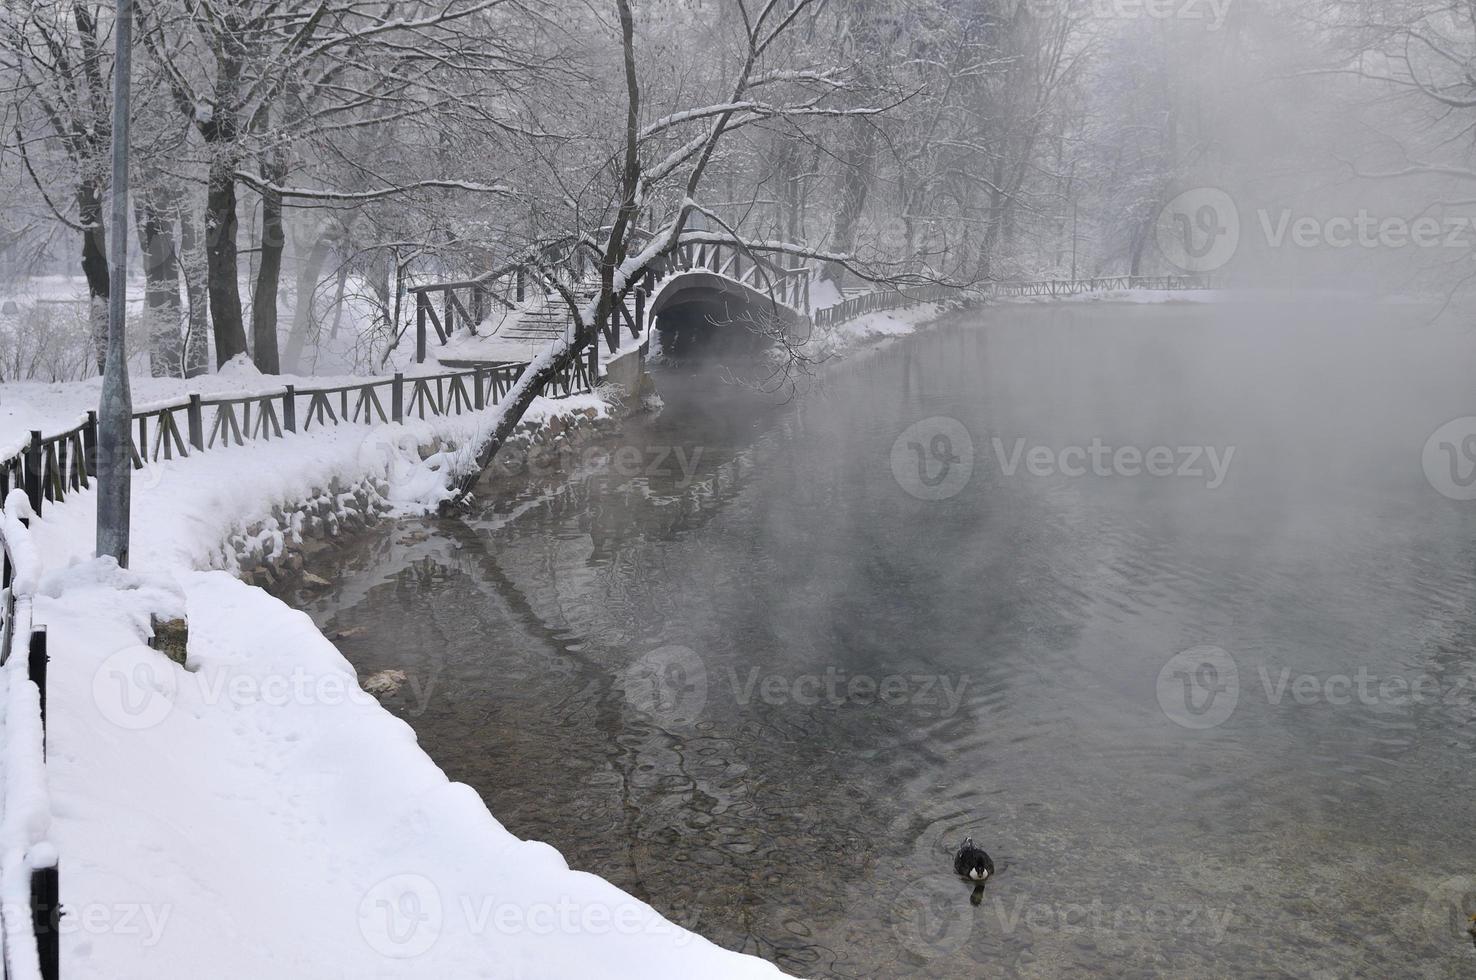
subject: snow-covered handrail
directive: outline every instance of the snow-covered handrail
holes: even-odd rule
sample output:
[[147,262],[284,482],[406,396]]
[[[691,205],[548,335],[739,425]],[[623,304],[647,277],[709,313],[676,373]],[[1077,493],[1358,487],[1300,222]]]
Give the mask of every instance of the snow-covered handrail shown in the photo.
[[[459,372],[370,378],[361,382],[303,389],[290,384],[262,391],[189,395],[184,399],[152,403],[132,413],[131,447],[134,469],[220,447],[241,446],[251,440],[268,440],[317,426],[400,422],[411,415],[421,417],[460,414],[497,404],[515,383],[524,364],[476,366]],[[19,448],[0,458],[0,496],[20,489],[34,514],[39,514],[47,502],[61,502],[67,495],[89,487],[96,460],[98,423],[96,412],[90,412],[73,428],[48,436],[34,430]],[[545,393],[557,398],[592,390],[598,379],[583,360],[551,379]]]
[[0,593],[0,697],[4,697],[3,730],[0,734],[0,864],[0,946],[7,980],[47,980],[58,976],[59,934],[58,853],[50,840],[51,808],[45,770],[45,712],[46,646],[44,630],[34,629],[31,606],[41,572],[39,555],[26,526],[33,515],[25,491],[13,489],[0,512],[0,551],[3,555],[3,589]]

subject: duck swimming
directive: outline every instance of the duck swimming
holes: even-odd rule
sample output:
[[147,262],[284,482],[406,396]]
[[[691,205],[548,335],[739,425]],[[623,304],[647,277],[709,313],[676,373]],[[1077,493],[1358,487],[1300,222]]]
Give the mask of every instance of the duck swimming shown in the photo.
[[995,866],[990,856],[981,848],[976,845],[971,837],[967,837],[961,844],[955,857],[955,872],[962,877],[981,884],[995,873]]

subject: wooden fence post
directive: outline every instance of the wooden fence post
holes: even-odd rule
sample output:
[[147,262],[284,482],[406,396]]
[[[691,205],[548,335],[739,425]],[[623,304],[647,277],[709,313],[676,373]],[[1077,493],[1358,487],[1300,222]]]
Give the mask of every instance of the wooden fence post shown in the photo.
[[480,368],[474,368],[472,372],[473,380],[474,406],[475,410],[481,411],[485,406],[482,372]]
[[42,727],[43,759],[45,754],[46,740],[47,705],[47,671],[49,660],[46,628],[43,626],[34,628],[29,639],[28,654],[28,674],[31,680],[37,687],[39,694],[39,704]]
[[296,432],[296,419],[295,408],[296,394],[295,385],[287,384],[283,397],[283,425],[285,430],[289,432]]
[[417,315],[416,357],[417,363],[423,363],[426,358],[426,295],[423,291],[416,294],[417,300]]
[[33,511],[37,516],[41,515],[43,500],[42,459],[42,433],[38,430],[32,430],[25,452],[25,489]]
[[635,330],[637,336],[641,335],[645,329],[646,305],[646,294],[644,289],[637,289],[635,301],[636,305]]
[[204,451],[203,415],[202,400],[200,394],[190,394],[189,399],[189,404],[186,411],[189,442],[192,448],[197,451]]
[[97,471],[98,423],[98,418],[96,410],[89,410],[87,414],[87,422],[83,432],[84,449],[86,457],[87,470],[89,474],[96,475]]
[[43,980],[59,980],[59,923],[60,913],[59,890],[59,868],[54,864],[50,867],[34,869],[31,874],[32,925],[36,937],[40,974]]
[[403,421],[404,399],[404,383],[403,374],[397,372],[394,376],[392,384],[392,421],[397,422]]

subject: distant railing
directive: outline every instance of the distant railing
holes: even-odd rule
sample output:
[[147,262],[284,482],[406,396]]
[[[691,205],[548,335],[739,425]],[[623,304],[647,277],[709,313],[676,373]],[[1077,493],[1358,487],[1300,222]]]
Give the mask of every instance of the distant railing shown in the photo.
[[[0,913],[0,943],[6,980],[58,980],[60,938],[59,862],[55,848],[47,838],[50,822],[45,772],[47,705],[47,632],[32,623],[33,596],[39,572],[35,550],[29,538],[30,505],[24,493],[8,494],[0,521],[0,621],[0,669],[6,676],[3,733],[3,817],[0,821],[0,878],[7,901]],[[29,889],[29,908],[12,907],[8,899],[22,887]]]
[[986,297],[1061,296],[1092,292],[1118,291],[1139,289],[1173,291],[1208,289],[1215,287],[1215,278],[1207,275],[1128,276],[1124,275],[1083,279],[1049,280],[988,283],[976,289]]
[[1216,280],[1208,275],[1191,276],[1116,276],[1085,279],[996,282],[970,287],[933,284],[915,288],[889,287],[853,297],[835,305],[813,312],[813,323],[819,327],[830,327],[868,314],[924,303],[974,298],[1005,298],[1039,296],[1059,297],[1085,293],[1136,290],[1184,291],[1215,288]]
[[871,313],[895,309],[925,303],[933,303],[964,298],[966,294],[957,287],[941,284],[930,284],[914,288],[904,288],[890,287],[856,296],[835,305],[815,311],[812,319],[816,327],[832,327]]
[[[132,414],[131,449],[134,468],[214,449],[282,438],[287,433],[310,431],[315,426],[401,422],[408,417],[457,415],[500,403],[518,378],[526,364],[505,364],[434,375],[388,377],[323,388],[299,388],[291,384],[268,392],[223,396],[190,395],[186,400],[148,406]],[[49,436],[33,430],[22,449],[0,460],[0,497],[14,489],[23,489],[33,513],[39,515],[47,503],[61,502],[69,494],[89,487],[97,464],[97,412],[88,412],[85,419],[71,429]],[[556,398],[593,390],[599,379],[593,357],[576,360],[546,385],[543,394]]]

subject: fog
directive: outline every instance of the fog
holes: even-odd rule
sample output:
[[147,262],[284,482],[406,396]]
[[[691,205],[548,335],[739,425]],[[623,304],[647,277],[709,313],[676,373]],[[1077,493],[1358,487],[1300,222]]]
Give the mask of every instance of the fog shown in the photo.
[[[33,926],[0,928],[8,977],[92,977],[750,977],[1472,977],[1476,969],[1476,173],[1476,0],[136,0],[28,0],[0,6],[0,427],[6,579],[0,849],[8,882],[32,870]],[[68,933],[65,918],[106,898],[178,914],[144,945],[120,928]],[[641,928],[530,927],[551,901]],[[295,692],[279,703],[190,700],[196,682]],[[31,610],[52,636],[52,657],[6,658]],[[331,707],[284,683],[287,667],[364,697]],[[491,907],[517,911],[516,926],[488,928]]]

